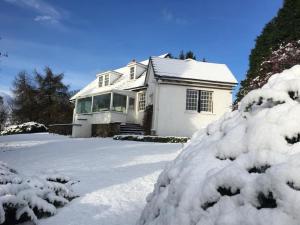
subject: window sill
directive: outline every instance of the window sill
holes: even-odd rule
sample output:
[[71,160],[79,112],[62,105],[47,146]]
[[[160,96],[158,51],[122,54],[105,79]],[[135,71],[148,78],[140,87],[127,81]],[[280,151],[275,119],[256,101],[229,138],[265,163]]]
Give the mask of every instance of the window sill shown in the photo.
[[215,113],[209,112],[202,112],[204,111],[200,112],[191,110],[185,110],[185,113],[189,114],[193,114],[208,115],[217,115]]
[[87,115],[88,116],[94,114],[92,113],[75,113],[78,115]]
[[91,114],[98,114],[111,112],[108,110],[105,110],[101,111],[94,112]]
[[123,112],[111,110],[112,111],[108,111],[112,113],[123,114],[128,114],[125,112]]

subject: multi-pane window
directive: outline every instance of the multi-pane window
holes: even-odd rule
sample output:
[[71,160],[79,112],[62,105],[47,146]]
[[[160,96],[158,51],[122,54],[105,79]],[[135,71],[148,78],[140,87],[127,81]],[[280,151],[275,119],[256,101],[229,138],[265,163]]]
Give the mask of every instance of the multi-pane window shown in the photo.
[[138,94],[138,109],[139,111],[144,110],[145,110],[145,103],[146,105],[145,98],[145,92],[142,92]]
[[125,113],[126,111],[126,106],[127,96],[125,95],[123,95],[115,93],[113,95],[113,99],[112,110],[119,112],[121,112]]
[[93,112],[108,111],[110,107],[110,105],[111,93],[107,93],[109,94],[98,95],[93,97]]
[[103,86],[103,76],[99,76],[98,80],[99,78],[98,85],[99,83],[99,87],[101,87]]
[[211,112],[213,112],[213,108],[212,93],[211,91],[201,91],[200,94],[200,111]]
[[198,94],[199,94],[198,90],[187,89],[186,96],[186,110],[196,110],[194,111],[198,110]]
[[80,114],[81,113],[91,113],[91,107],[92,101],[92,97],[88,97],[86,98],[82,98],[77,100],[77,103],[76,112]]
[[206,112],[213,112],[213,92],[211,91],[195,90],[191,89],[187,89],[186,94],[186,110],[196,111],[201,112],[201,111]]
[[109,84],[109,74],[106,74],[104,80],[104,86],[108,86]]
[[135,68],[134,67],[130,67],[130,79],[134,79]]

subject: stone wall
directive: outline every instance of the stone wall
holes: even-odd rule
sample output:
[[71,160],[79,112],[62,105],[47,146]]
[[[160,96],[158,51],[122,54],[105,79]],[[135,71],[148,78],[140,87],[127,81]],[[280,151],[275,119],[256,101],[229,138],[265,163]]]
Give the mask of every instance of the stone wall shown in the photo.
[[119,134],[120,130],[120,123],[111,123],[109,124],[92,124],[92,136],[95,137],[111,137],[115,135]]

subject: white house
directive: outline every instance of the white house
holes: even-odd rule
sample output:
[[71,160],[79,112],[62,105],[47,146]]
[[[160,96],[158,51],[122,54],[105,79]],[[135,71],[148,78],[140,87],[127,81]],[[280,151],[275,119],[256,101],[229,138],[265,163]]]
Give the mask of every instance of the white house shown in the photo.
[[204,127],[209,123],[217,119],[226,112],[231,111],[232,99],[232,89],[236,86],[237,82],[234,76],[225,64],[221,64],[202,62],[190,59],[182,60],[169,58],[167,54],[156,57],[151,57],[147,60],[139,62],[133,61],[121,68],[100,73],[96,75],[96,79],[89,84],[70,99],[75,102],[72,134],[73,137],[108,136],[119,133],[134,133],[142,126],[146,107],[152,104],[153,108],[152,113],[147,113],[152,115],[151,133],[154,135],[171,136],[169,135],[190,137],[198,129]]

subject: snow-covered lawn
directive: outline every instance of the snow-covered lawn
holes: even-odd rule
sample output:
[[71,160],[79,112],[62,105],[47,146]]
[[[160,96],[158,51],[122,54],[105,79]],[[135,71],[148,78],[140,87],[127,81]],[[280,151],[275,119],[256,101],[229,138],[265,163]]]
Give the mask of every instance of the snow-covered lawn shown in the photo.
[[55,216],[40,220],[40,224],[44,225],[49,224],[79,225],[84,224],[91,225],[95,224],[100,225],[133,225],[137,220],[144,205],[147,194],[153,190],[153,186],[159,174],[168,162],[176,157],[182,148],[182,144],[145,143],[125,141],[117,141],[107,138],[72,139],[67,137],[43,133],[36,134],[27,134],[4,136],[0,136],[0,160],[6,163],[10,166],[27,175],[37,175],[50,172],[58,172],[80,181],[72,187],[81,196],[59,210]]

